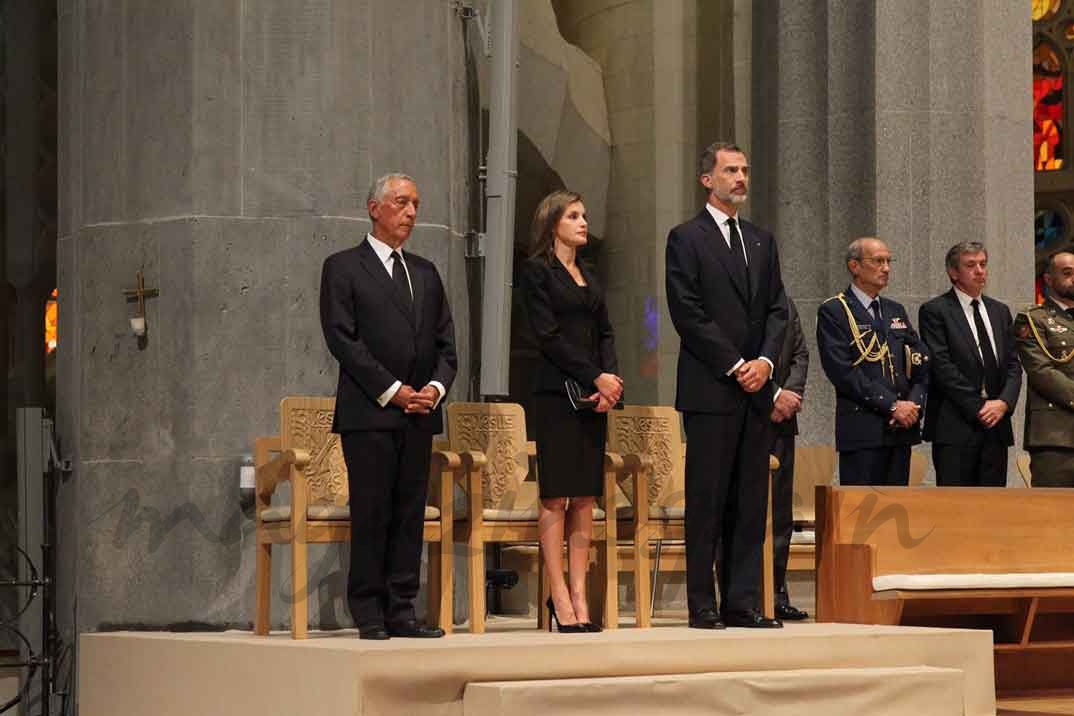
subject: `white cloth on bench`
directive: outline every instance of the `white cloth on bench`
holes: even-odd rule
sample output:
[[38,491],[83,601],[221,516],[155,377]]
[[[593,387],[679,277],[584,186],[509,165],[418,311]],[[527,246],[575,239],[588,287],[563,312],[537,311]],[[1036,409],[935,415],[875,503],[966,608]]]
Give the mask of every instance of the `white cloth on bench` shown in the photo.
[[998,589],[1052,588],[1074,587],[1074,572],[1045,572],[1043,573],[1009,573],[987,574],[982,573],[928,574],[893,574],[873,577],[873,591],[902,590],[953,590]]

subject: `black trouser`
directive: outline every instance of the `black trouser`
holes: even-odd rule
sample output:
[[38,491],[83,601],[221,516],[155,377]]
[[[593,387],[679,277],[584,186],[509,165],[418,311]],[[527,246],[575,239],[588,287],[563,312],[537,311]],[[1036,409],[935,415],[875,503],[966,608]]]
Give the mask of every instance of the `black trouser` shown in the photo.
[[425,431],[408,428],[404,430],[355,432],[342,435],[342,447],[348,471],[351,520],[351,544],[347,594],[349,607],[357,626],[414,619],[413,601],[419,589],[425,506],[427,497],[432,435]]
[[998,440],[986,438],[983,442],[971,445],[932,444],[932,459],[936,474],[936,486],[971,486],[1006,487],[1007,481],[1008,447]]
[[768,448],[771,444],[771,424],[768,416],[754,412],[744,400],[731,414],[684,413],[684,421],[688,440],[685,471],[686,509],[685,517],[688,607],[691,613],[717,607],[712,565],[717,562],[721,598],[720,605],[725,612],[760,609],[760,584],[767,503]]
[[774,559],[774,585],[777,604],[789,605],[789,598],[786,582],[786,575],[793,530],[795,448],[795,434],[777,433],[774,438],[771,453],[780,461],[780,469],[773,475],[772,488],[773,539]]
[[911,445],[899,445],[839,452],[839,482],[841,486],[907,486],[909,482],[909,474]]

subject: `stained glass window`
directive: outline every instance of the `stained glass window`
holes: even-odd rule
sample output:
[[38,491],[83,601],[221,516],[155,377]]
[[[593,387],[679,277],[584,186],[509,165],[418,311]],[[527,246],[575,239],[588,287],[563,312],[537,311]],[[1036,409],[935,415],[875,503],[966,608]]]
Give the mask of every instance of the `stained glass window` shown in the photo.
[[54,289],[46,303],[45,316],[45,333],[44,337],[45,341],[46,353],[51,353],[56,349],[57,343],[57,303],[58,291]]
[[1063,0],[1032,0],[1032,18],[1034,22],[1044,20],[1050,19],[1056,15],[1061,8]]
[[[1048,207],[1038,207],[1035,212],[1035,249],[1034,253],[1038,261],[1065,246],[1067,242],[1068,227],[1063,213],[1059,209]],[[1041,280],[1038,270],[1036,285],[1036,302],[1041,303],[1043,299]]]
[[1034,166],[1037,171],[1057,170],[1063,168],[1063,134],[1065,123],[1063,94],[1064,90],[1064,66],[1059,54],[1050,42],[1039,38],[1033,52],[1033,118]]

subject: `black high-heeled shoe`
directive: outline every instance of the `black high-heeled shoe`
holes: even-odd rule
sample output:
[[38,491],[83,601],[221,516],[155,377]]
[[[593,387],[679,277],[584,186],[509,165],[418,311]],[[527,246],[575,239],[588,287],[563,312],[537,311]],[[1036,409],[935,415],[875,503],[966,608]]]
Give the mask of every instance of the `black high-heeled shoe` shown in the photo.
[[557,631],[561,633],[584,633],[588,631],[585,624],[580,623],[570,624],[562,624],[559,620],[557,616],[554,603],[550,596],[545,603],[548,610],[548,628],[551,633],[554,621]]
[[581,624],[585,629],[586,632],[594,633],[598,633],[602,631],[602,627],[592,622],[585,622]]

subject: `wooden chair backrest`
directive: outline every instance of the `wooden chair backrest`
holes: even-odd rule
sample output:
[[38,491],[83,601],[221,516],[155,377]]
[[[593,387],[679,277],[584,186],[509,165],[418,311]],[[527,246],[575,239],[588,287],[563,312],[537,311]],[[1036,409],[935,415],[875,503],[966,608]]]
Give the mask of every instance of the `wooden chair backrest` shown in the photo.
[[286,397],[280,402],[280,433],[282,450],[299,449],[308,451],[311,461],[306,471],[308,504],[334,504],[344,506],[348,504],[349,495],[346,465],[343,456],[339,435],[331,432],[335,403],[335,399],[331,397]]
[[447,406],[449,444],[452,450],[458,452],[473,450],[482,451],[488,460],[482,474],[483,503],[484,509],[521,509],[532,507],[536,502],[536,490],[532,483],[524,484],[529,468],[528,464],[525,413],[521,405],[509,403],[479,403],[453,402]]
[[[663,507],[679,507],[685,505],[685,471],[684,448],[678,412],[671,406],[645,406],[627,405],[621,410],[609,410],[608,449],[619,454],[648,454],[653,460],[653,471],[649,484],[649,497],[651,505]],[[624,491],[629,499],[633,493],[632,487]]]
[[811,445],[809,446],[798,446],[795,450],[793,515],[795,520],[811,522],[815,520],[815,488],[819,485],[830,485],[835,475],[837,453],[832,445]]
[[1024,452],[1018,452],[1016,459],[1016,463],[1019,475],[1023,483],[1024,487],[1031,487],[1031,462],[1029,454]]
[[1001,488],[894,488],[844,487],[818,489],[818,520],[822,520],[820,540],[846,544],[873,544],[878,574],[1013,573],[1026,572],[1074,572],[1074,530],[1069,519],[1074,512],[1074,489],[1012,490]]

